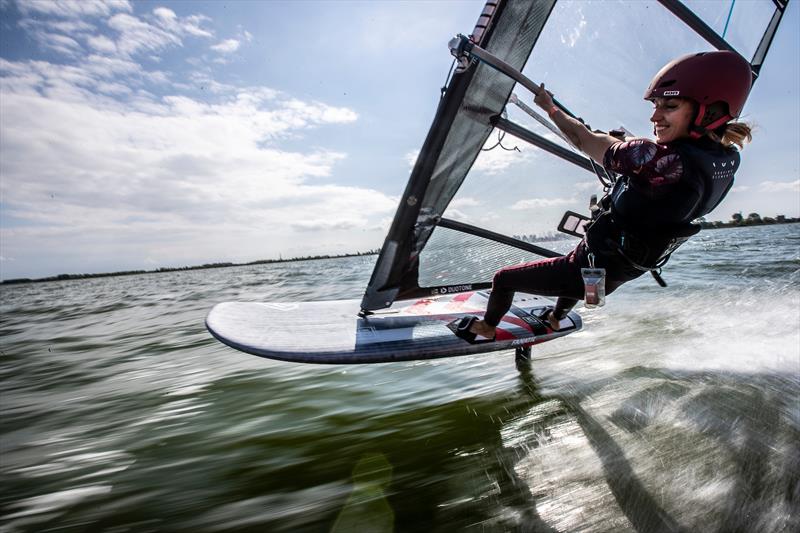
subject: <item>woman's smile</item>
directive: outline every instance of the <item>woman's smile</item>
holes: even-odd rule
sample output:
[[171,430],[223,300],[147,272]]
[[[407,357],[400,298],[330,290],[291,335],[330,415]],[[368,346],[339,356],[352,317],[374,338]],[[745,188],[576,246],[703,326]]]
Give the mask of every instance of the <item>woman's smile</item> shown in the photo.
[[653,100],[654,108],[653,113],[650,120],[653,122],[654,132],[657,142],[662,143],[666,143],[689,135],[689,127],[692,121],[694,113],[694,107],[689,100],[678,98],[657,98]]

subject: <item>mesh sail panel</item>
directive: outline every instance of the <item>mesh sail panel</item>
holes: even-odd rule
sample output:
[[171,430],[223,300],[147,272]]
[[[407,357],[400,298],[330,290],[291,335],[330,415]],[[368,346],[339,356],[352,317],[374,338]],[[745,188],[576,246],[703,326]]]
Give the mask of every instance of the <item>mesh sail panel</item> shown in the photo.
[[[388,307],[397,298],[408,297],[419,289],[417,274],[419,255],[424,249],[437,221],[463,182],[466,175],[492,130],[491,118],[503,110],[514,85],[513,80],[484,65],[474,65],[465,71],[454,75],[440,104],[386,238],[362,302],[362,310],[372,310]],[[522,1],[487,2],[487,10],[494,13],[490,27],[476,32],[480,37],[480,45],[518,69],[523,68],[556,0]],[[482,15],[480,27],[486,23]]]
[[[419,270],[419,284],[421,288],[430,287],[464,285],[472,285],[490,283],[495,272],[504,267],[543,259],[543,256],[484,238],[441,227],[437,227],[420,255]],[[574,240],[563,239],[539,244],[544,244],[558,252],[565,253],[576,245]]]
[[[515,84],[513,80],[489,66],[478,63],[469,88],[466,92],[431,175],[429,184],[423,198],[416,227],[414,249],[418,252],[423,249],[434,226],[429,223],[432,217],[440,216],[460,187],[493,128],[490,124],[490,119],[502,111]],[[497,22],[498,26],[486,48],[520,70],[523,66],[552,9],[552,2],[508,2]]]

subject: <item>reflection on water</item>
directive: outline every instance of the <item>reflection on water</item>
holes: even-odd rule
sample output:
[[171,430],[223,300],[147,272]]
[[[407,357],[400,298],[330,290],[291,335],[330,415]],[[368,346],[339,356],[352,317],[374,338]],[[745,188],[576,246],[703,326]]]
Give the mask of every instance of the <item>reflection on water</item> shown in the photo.
[[379,453],[368,453],[361,458],[353,469],[352,478],[352,492],[338,516],[331,531],[337,533],[359,531],[389,532],[394,530],[395,517],[393,509],[387,500],[385,492],[391,481],[392,467],[383,454]]
[[[85,530],[328,531],[794,531],[800,526],[800,337],[795,316],[800,303],[796,230],[786,227],[712,231],[689,243],[666,272],[669,290],[642,279],[615,293],[604,310],[582,310],[584,331],[535,348],[531,365],[516,368],[512,352],[429,361],[345,367],[283,364],[238,353],[213,340],[203,328],[204,313],[217,301],[236,299],[285,301],[360,296],[374,257],[42,284],[2,288],[1,338],[0,499],[3,531]],[[769,260],[751,258],[755,250],[771,250]]]

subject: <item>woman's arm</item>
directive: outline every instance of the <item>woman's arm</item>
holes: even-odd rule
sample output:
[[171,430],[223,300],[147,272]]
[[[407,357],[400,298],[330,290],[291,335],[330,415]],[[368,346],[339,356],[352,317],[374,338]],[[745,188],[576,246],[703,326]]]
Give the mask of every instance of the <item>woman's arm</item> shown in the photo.
[[551,95],[545,89],[544,83],[541,83],[539,94],[534,97],[534,102],[547,112],[556,125],[570,140],[575,146],[595,161],[602,165],[607,148],[621,141],[619,139],[606,134],[592,132],[582,123],[566,114],[554,105]]

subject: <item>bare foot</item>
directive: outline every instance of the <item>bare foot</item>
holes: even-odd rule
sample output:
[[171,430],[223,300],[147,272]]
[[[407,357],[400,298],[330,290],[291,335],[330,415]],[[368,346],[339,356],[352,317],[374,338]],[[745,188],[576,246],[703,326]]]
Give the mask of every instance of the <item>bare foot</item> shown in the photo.
[[551,310],[548,315],[548,321],[550,325],[550,326],[554,331],[558,331],[560,328],[560,321],[556,316],[555,312]]
[[488,339],[493,339],[495,336],[496,328],[488,324],[482,320],[477,320],[471,325],[470,330],[471,332],[484,337]]

